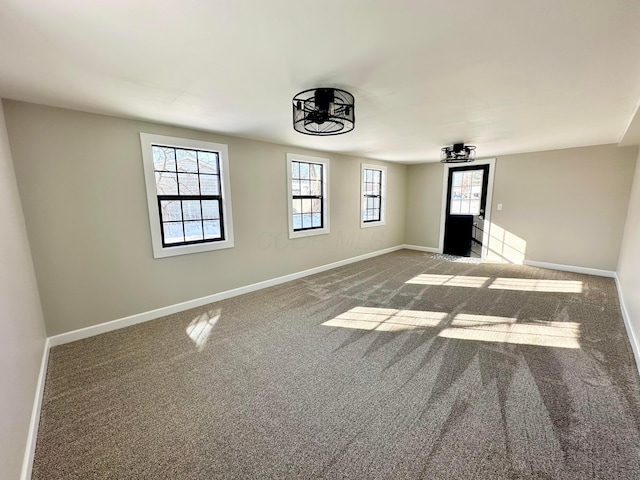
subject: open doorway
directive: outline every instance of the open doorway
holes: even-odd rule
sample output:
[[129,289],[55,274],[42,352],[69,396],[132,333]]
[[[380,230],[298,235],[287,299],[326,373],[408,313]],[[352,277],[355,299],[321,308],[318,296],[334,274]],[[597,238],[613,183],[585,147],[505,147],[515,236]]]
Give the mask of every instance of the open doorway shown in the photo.
[[495,160],[478,161],[462,166],[458,164],[445,164],[443,191],[443,206],[441,220],[441,232],[440,245],[442,253],[466,257],[485,258],[487,254],[489,235],[491,204],[491,198]]

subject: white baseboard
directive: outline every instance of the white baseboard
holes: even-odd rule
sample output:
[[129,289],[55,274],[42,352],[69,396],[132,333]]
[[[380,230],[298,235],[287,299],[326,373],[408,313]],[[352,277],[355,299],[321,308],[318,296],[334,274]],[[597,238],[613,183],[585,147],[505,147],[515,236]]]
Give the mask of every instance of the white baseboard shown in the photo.
[[559,264],[526,260],[522,263],[525,265],[556,270],[600,276],[614,278],[616,275],[615,271],[597,269],[593,268]]
[[442,252],[439,248],[433,247],[428,247],[413,245],[405,244],[400,246],[400,248],[419,251],[434,253],[442,253]]
[[32,471],[36,445],[41,409],[44,391],[48,363],[50,347],[51,346],[48,337],[45,341],[40,370],[37,382],[35,398],[33,404],[32,411],[22,469],[20,480],[30,480],[32,477]]
[[632,325],[630,319],[624,300],[623,293],[619,281],[617,274],[615,274],[614,277],[617,289],[622,315],[629,340],[633,351],[637,369],[640,374],[640,346],[638,343],[638,339],[635,333]]
[[403,245],[388,248],[331,263],[264,281],[191,300],[122,318],[49,337],[49,345],[52,347],[134,325],[179,312],[255,291],[298,279],[345,265],[410,247]]

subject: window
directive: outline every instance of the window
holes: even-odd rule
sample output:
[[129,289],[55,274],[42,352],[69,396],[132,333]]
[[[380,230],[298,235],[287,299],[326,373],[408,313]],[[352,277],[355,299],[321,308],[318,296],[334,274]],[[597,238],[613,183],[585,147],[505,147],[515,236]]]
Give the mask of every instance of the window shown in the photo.
[[361,228],[385,225],[386,215],[386,176],[387,170],[385,166],[372,165],[362,164],[361,173],[361,190],[362,194],[361,203]]
[[288,209],[289,219],[289,238],[295,238],[329,233],[328,198],[328,188],[329,160],[327,159],[303,155],[287,154],[288,197],[289,201]]
[[233,247],[233,236],[229,187],[227,145],[141,133],[141,139],[153,249],[155,258]]
[[450,210],[450,215],[480,215],[484,170],[479,170],[472,170],[454,171],[452,174]]

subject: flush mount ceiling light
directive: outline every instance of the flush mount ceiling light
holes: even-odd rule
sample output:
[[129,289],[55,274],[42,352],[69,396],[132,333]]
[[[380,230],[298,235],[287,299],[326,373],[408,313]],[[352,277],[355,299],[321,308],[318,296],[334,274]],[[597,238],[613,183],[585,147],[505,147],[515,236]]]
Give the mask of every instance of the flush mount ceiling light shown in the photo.
[[476,147],[469,145],[465,146],[463,143],[459,143],[452,146],[443,147],[441,150],[441,163],[458,163],[471,162],[475,160],[476,153],[475,151]]
[[336,135],[346,133],[354,129],[355,123],[354,100],[353,95],[346,91],[334,88],[316,88],[301,92],[293,97],[293,126],[296,131],[304,134],[320,136]]

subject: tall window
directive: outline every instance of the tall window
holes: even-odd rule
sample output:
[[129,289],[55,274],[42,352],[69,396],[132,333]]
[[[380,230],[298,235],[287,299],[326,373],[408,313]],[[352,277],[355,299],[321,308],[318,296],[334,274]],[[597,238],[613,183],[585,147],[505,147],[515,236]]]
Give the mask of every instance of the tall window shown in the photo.
[[362,194],[361,207],[361,227],[377,226],[385,224],[386,208],[386,167],[382,166],[362,164],[361,173],[361,190]]
[[146,134],[141,134],[154,253],[154,257],[161,257],[231,247],[233,243],[230,202],[228,198],[228,166],[226,145]]
[[305,236],[329,233],[328,216],[328,174],[329,160],[321,158],[302,155],[287,154],[288,189],[289,205],[289,238],[295,238]]

